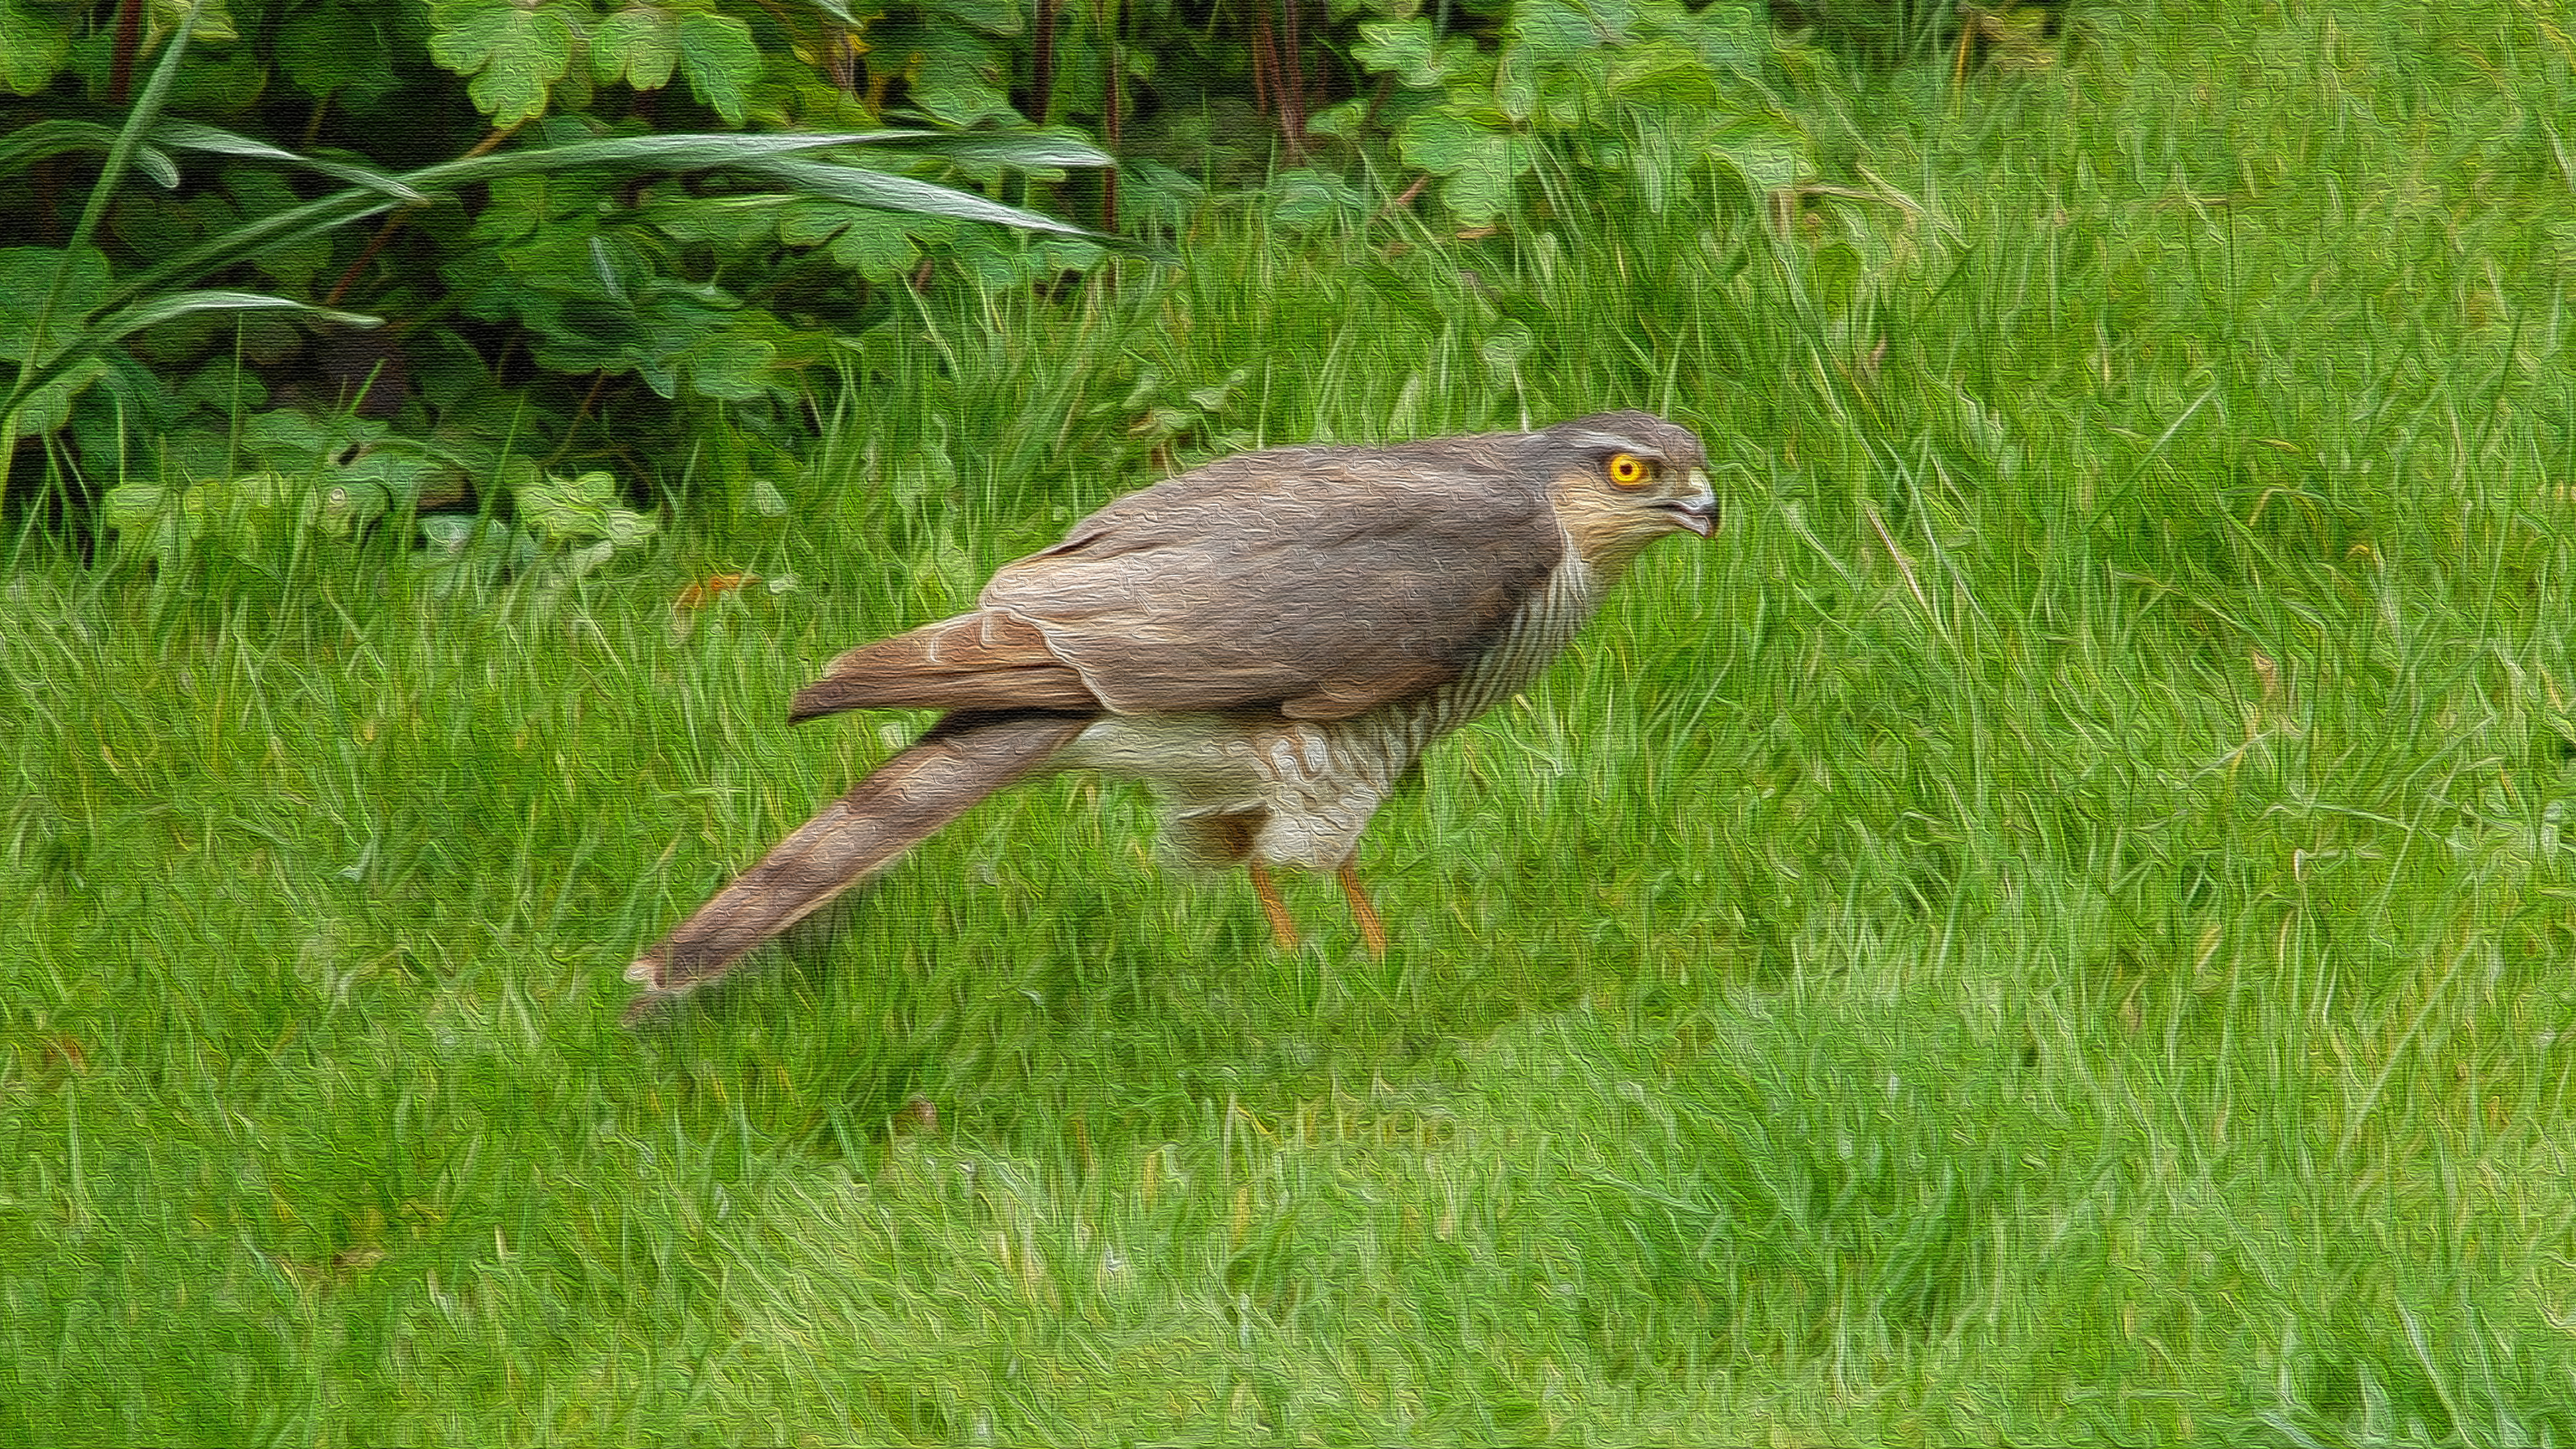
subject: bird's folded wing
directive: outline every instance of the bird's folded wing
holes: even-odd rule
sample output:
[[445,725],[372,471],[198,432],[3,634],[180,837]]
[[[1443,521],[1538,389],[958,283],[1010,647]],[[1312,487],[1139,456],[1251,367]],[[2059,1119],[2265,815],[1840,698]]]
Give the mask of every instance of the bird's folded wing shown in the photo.
[[856,708],[914,707],[977,711],[1043,710],[1097,713],[1103,705],[1080,674],[1052,651],[1043,632],[1025,620],[988,610],[940,622],[854,648],[836,658],[820,679],[797,694],[788,713],[791,722]]
[[1363,454],[1341,449],[1291,450],[1227,460],[1117,500],[1074,527],[1062,544],[1001,569],[983,594],[984,616],[1002,613],[1035,627],[1053,658],[1071,669],[1100,704],[1118,713],[1265,708],[1304,718],[1343,718],[1428,691],[1467,669],[1560,563],[1564,547],[1542,480],[1521,478],[1479,453],[1400,447]]

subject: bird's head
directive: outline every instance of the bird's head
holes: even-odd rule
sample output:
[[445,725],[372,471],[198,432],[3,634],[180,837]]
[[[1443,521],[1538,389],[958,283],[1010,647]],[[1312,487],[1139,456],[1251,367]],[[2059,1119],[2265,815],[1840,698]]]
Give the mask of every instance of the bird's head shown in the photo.
[[1544,456],[1552,504],[1573,548],[1595,569],[1617,570],[1665,533],[1686,530],[1706,539],[1716,531],[1716,504],[1701,440],[1687,429],[1644,412],[1630,411],[1599,415],[1559,424],[1530,436]]

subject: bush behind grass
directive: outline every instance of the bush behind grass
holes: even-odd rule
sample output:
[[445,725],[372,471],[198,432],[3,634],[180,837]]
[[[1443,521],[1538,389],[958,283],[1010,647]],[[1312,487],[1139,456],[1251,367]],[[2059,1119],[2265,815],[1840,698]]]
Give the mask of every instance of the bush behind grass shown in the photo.
[[[2570,417],[2564,325],[2568,55],[2518,9],[2463,14],[2431,41],[2369,11],[2230,13],[2097,14],[2062,69],[1943,93],[1902,74],[1846,101],[1852,198],[1812,199],[1787,238],[1677,204],[1469,248],[1389,227],[1300,244],[1211,208],[1176,275],[1134,271],[1060,302],[936,296],[912,346],[872,338],[852,361],[832,490],[671,543],[636,575],[459,581],[364,543],[137,573],[22,554],[0,598],[0,717],[22,722],[0,856],[21,962],[2,988],[0,1427],[53,1440],[1448,1438],[2568,1439],[2570,1106]],[[661,1035],[615,1028],[629,955],[915,725],[891,716],[786,732],[772,710],[837,647],[939,614],[1105,495],[1230,447],[1518,425],[1626,403],[1665,408],[1706,432],[1728,501],[1720,545],[1660,549],[1538,689],[1441,749],[1366,847],[1397,944],[1367,959],[1322,882],[1291,892],[1311,943],[1279,954],[1241,884],[1150,867],[1142,802],[1078,779],[1022,790],[921,849],[839,931]],[[722,569],[763,579],[694,611],[668,601]]]

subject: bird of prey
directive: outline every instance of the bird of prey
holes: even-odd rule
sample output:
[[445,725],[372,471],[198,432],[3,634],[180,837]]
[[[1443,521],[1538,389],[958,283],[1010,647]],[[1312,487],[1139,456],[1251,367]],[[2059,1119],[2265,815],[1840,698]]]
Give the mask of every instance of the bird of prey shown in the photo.
[[1629,562],[1665,533],[1714,534],[1716,505],[1698,437],[1646,412],[1595,415],[1532,432],[1478,434],[1373,447],[1305,446],[1233,455],[1119,498],[1075,524],[1060,544],[1001,568],[973,611],[847,651],[792,701],[791,722],[857,708],[930,708],[947,712],[926,733],[813,817],[633,963],[627,977],[642,988],[628,1019],[732,970],[744,956],[1004,787],[1036,774],[1079,768],[1144,783],[1160,797],[1166,834],[1185,856],[1210,865],[1244,864],[1278,942],[1293,947],[1297,932],[1267,873],[1274,864],[1337,872],[1367,947],[1383,951],[1386,931],[1352,866],[1362,829],[1428,745],[1523,689],[1571,641]]

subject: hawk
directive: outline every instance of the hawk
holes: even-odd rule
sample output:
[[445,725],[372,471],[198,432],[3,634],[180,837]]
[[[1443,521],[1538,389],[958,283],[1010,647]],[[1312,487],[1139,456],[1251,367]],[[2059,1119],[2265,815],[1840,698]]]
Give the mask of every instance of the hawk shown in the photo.
[[629,1020],[730,971],[747,955],[994,793],[1030,776],[1077,768],[1144,783],[1159,797],[1167,836],[1195,862],[1245,866],[1278,942],[1293,947],[1297,931],[1268,874],[1273,865],[1335,872],[1367,947],[1382,953],[1387,933],[1353,866],[1367,822],[1429,745],[1523,689],[1566,647],[1637,554],[1667,533],[1713,536],[1717,513],[1702,443],[1690,430],[1643,412],[1597,414],[1532,432],[1476,434],[1371,447],[1297,446],[1231,456],[1119,498],[1077,523],[1059,544],[999,569],[973,611],[846,651],[792,701],[791,722],[865,707],[945,710],[925,734],[823,809],[634,962],[627,974],[641,989]]

